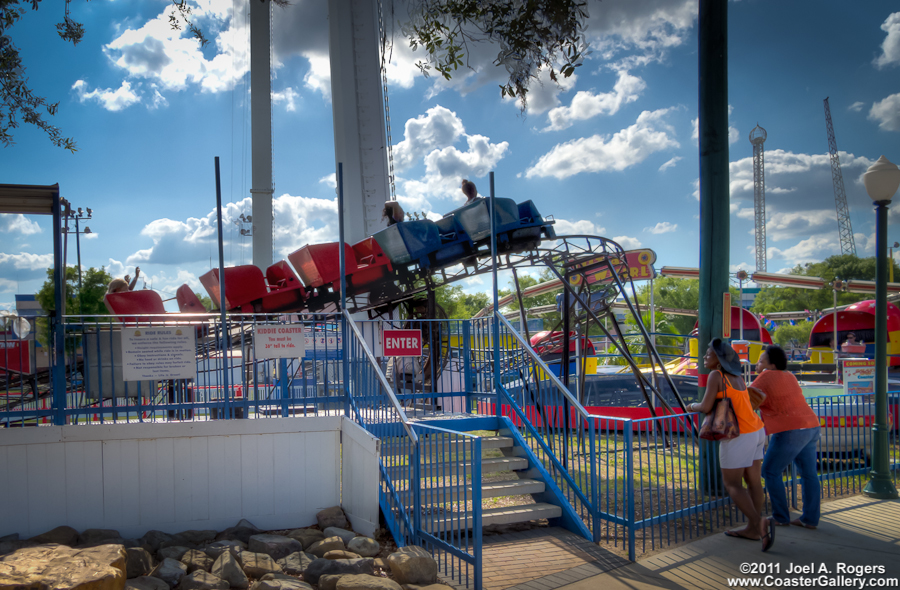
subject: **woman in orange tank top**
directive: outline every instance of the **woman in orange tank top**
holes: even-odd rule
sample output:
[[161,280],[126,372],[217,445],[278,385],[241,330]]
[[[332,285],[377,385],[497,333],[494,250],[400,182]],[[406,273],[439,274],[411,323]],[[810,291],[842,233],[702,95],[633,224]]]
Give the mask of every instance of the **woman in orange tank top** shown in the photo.
[[[732,403],[740,430],[738,438],[720,440],[719,457],[725,488],[734,503],[747,518],[747,526],[741,529],[725,531],[726,536],[762,541],[762,550],[767,552],[774,542],[774,522],[761,517],[764,504],[764,494],[761,479],[761,468],[764,451],[765,433],[763,422],[752,409],[746,384],[740,376],[741,370],[739,357],[729,344],[717,337],[711,342],[703,359],[704,365],[710,372],[705,393],[702,402],[689,405],[688,410],[708,414],[713,410],[716,398],[729,397]],[[742,482],[748,483],[746,489]]]

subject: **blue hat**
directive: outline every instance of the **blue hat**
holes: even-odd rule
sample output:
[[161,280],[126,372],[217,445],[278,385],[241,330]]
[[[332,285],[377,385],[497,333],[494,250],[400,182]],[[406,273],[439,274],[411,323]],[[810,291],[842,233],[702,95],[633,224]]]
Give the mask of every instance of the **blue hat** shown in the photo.
[[733,375],[741,376],[741,367],[740,358],[731,346],[721,338],[716,338],[711,341],[710,346],[716,355],[721,365],[723,371]]

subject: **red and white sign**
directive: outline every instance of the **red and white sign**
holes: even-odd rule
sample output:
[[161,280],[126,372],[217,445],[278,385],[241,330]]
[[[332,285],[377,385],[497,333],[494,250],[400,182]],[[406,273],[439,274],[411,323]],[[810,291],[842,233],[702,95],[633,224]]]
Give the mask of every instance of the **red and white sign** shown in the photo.
[[420,329],[385,329],[383,332],[383,351],[385,357],[417,357],[422,355],[422,335]]

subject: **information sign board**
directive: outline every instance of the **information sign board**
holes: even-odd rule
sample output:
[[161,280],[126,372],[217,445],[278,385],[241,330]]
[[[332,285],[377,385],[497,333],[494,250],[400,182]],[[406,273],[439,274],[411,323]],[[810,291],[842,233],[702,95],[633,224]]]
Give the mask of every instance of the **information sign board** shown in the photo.
[[133,381],[180,379],[195,379],[197,374],[196,347],[196,338],[194,329],[190,327],[176,327],[160,328],[148,327],[123,330],[121,343],[124,381]]
[[871,359],[846,359],[842,361],[843,365],[843,381],[845,394],[875,394],[875,361]]
[[298,358],[304,355],[305,347],[304,329],[302,325],[282,324],[284,325],[267,325],[255,326],[254,333],[255,354],[257,358]]

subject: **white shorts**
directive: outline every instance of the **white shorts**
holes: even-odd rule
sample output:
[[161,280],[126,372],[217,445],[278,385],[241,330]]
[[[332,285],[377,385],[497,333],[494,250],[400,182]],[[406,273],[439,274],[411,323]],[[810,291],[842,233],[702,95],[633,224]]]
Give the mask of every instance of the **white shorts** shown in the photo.
[[720,465],[721,469],[737,469],[751,467],[754,461],[764,459],[764,446],[766,438],[765,429],[761,428],[757,431],[740,435],[733,439],[725,439],[720,441],[719,453]]

